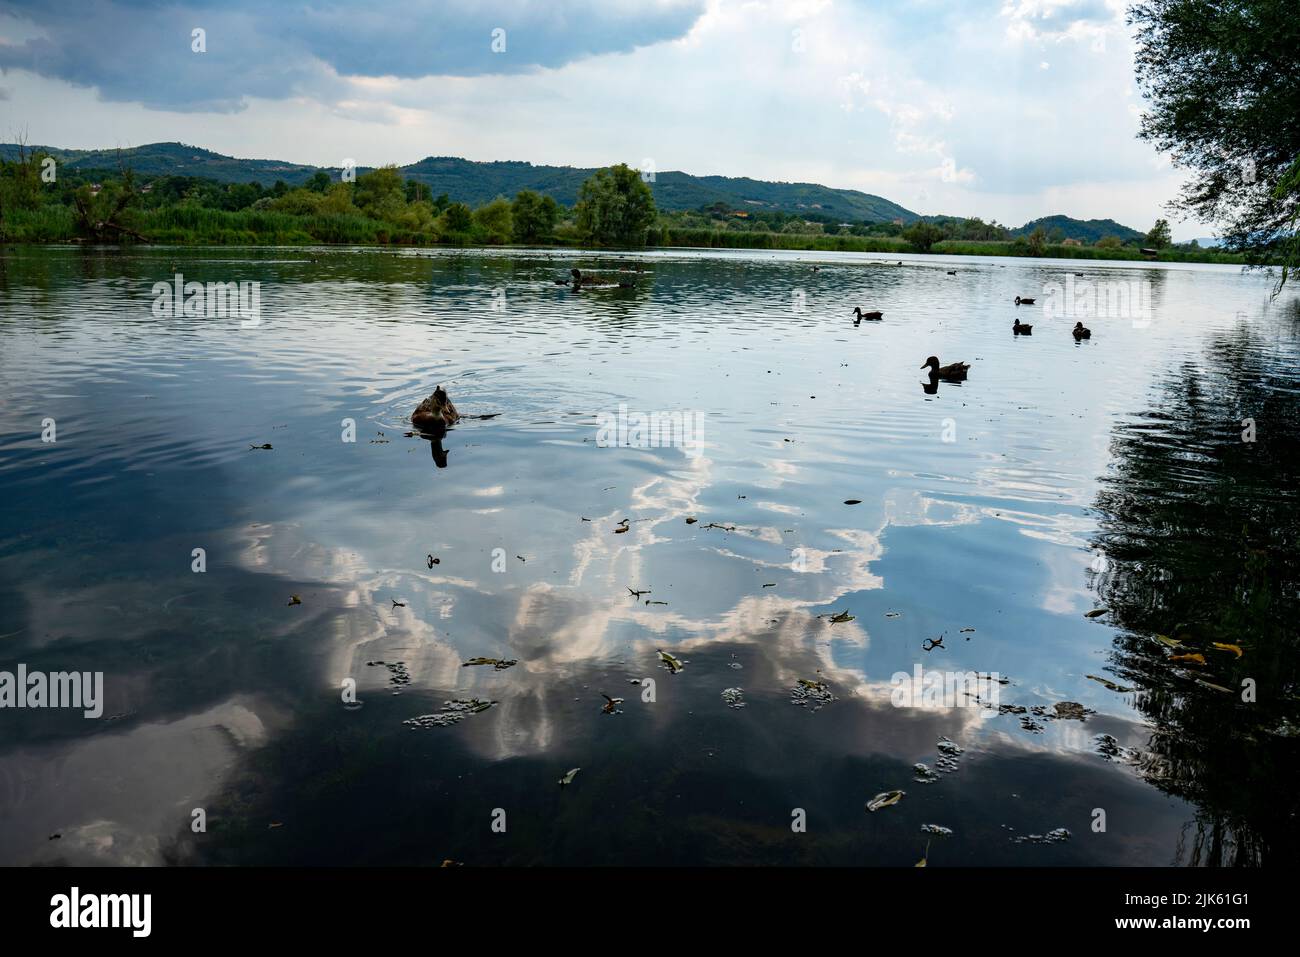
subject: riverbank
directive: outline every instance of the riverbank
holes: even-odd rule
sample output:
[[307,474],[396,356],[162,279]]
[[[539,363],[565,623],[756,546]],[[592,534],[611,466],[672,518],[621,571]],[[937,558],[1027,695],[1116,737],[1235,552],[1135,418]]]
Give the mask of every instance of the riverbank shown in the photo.
[[[318,245],[322,244],[435,247],[439,246],[494,245],[469,235],[450,240],[431,231],[414,230],[362,215],[303,215],[257,210],[227,211],[181,206],[138,211],[133,220],[138,231],[158,245],[230,246],[235,245]],[[920,252],[903,238],[697,229],[655,226],[648,231],[647,247],[668,247],[910,254]],[[1037,250],[1022,239],[1013,241],[940,241],[929,248],[931,253],[950,256],[1041,257],[1068,259],[1177,262],[1246,265],[1242,255],[1211,249],[1166,248],[1151,257],[1131,247],[1109,248],[1048,243]],[[67,206],[49,206],[30,212],[15,209],[6,216],[5,242],[13,244],[80,243],[73,213]],[[583,237],[560,230],[548,243],[534,244],[559,248],[584,248]]]

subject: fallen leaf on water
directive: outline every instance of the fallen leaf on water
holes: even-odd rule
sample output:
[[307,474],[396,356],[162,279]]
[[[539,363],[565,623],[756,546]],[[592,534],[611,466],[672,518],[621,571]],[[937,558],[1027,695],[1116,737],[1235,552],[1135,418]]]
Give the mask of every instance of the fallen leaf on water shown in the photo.
[[1107,613],[1109,609],[1104,607],[1102,608],[1094,609],[1084,614],[1084,617],[1089,618],[1095,618]]
[[854,499],[844,500],[844,505],[854,505],[861,504],[861,500]]
[[683,663],[671,654],[661,650],[656,650],[662,662],[667,665],[671,673],[675,674],[684,667]]
[[829,619],[831,623],[841,623],[855,620],[855,616],[852,615],[846,610],[842,612],[834,615]]
[[484,665],[492,665],[495,670],[503,670],[517,664],[517,659],[503,659],[483,657],[476,657],[463,662],[462,667]]
[[1124,693],[1130,692],[1134,689],[1119,685],[1113,682],[1108,679],[1090,674],[1085,677],[1098,682],[1113,691]]
[[273,822],[268,825],[268,829],[279,828],[283,826],[283,822]]
[[1206,681],[1200,679],[1196,679],[1196,683],[1205,687],[1215,690],[1231,694],[1234,693],[1232,689]]
[[866,810],[870,812],[899,803],[905,794],[903,790],[892,790],[878,794],[866,803]]
[[572,768],[558,782],[562,787],[572,783],[580,769],[581,768]]
[[1162,643],[1170,647],[1179,647],[1182,643],[1178,640],[1162,634],[1156,634],[1155,638]]
[[296,605],[302,604],[301,598],[297,595],[291,595],[287,605],[291,606]]
[[1171,656],[1170,661],[1175,662],[1191,662],[1203,665],[1207,662],[1203,654],[1197,653],[1187,653],[1189,654],[1175,655]]
[[687,517],[685,520],[686,524],[694,524],[698,522],[698,519],[694,517]]
[[1243,652],[1240,646],[1235,644],[1222,643],[1218,642],[1212,642],[1213,647],[1218,650],[1234,653],[1237,658],[1242,657]]

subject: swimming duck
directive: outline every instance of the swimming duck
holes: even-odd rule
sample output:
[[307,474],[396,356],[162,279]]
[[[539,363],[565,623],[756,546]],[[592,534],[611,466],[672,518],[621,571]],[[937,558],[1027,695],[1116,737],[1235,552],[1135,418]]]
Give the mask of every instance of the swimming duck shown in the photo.
[[855,307],[854,311],[855,315],[854,326],[858,326],[860,322],[864,320],[869,321],[881,321],[883,317],[883,312],[879,311],[864,312],[859,307]]
[[603,277],[588,275],[584,276],[578,268],[570,269],[572,280],[555,280],[559,284],[570,285],[572,289],[577,290],[584,287],[591,288],[607,287],[634,288],[636,282],[627,280],[615,280]]
[[958,362],[941,367],[936,356],[930,356],[920,368],[929,368],[931,377],[953,381],[965,380],[970,367],[968,363]]
[[1035,304],[1035,298],[1027,298],[1015,296],[1015,305],[1031,305]]
[[1033,324],[1023,324],[1017,317],[1013,323],[1013,334],[1018,335],[1028,335],[1032,334]]
[[1091,335],[1091,330],[1083,326],[1081,321],[1076,323],[1076,325],[1071,332],[1076,340],[1085,339],[1090,339]]
[[412,425],[423,432],[440,432],[459,421],[460,415],[443,388],[439,385],[429,397],[423,400],[411,416]]
[[957,271],[955,270],[951,270],[947,272],[947,275],[953,276],[957,275]]

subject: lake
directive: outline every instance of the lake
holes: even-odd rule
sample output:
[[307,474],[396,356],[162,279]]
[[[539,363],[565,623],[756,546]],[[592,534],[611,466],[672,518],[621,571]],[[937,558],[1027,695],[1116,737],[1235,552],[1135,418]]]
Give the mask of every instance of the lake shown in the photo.
[[[814,253],[667,251],[74,248],[6,248],[0,263],[0,671],[103,673],[101,716],[54,707],[0,709],[0,864],[16,864],[917,865],[1259,865],[1296,860],[1300,483],[1300,323],[1293,292],[1270,302],[1271,280],[1233,267]],[[173,315],[155,305],[179,272],[186,283],[257,283],[257,315]],[[409,434],[411,410],[441,383],[465,417],[442,437]],[[635,285],[575,292],[554,282],[576,265]],[[929,356],[971,363],[965,382],[931,381],[921,366]],[[884,321],[852,325],[853,306],[884,311]]]

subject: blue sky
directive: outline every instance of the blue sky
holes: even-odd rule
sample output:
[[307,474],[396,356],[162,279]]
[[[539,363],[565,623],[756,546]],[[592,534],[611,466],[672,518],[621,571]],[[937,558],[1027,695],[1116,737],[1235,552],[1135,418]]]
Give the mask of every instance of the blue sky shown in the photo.
[[[22,130],[31,143],[90,149],[176,139],[238,156],[330,165],[409,163],[431,154],[587,166],[652,162],[655,169],[814,182],[877,193],[919,212],[982,216],[1013,225],[1044,214],[1109,217],[1145,230],[1177,191],[1181,175],[1135,135],[1143,105],[1133,77],[1133,50],[1121,0],[897,0],[888,3],[815,0],[391,0],[372,9],[362,2],[85,0],[60,3],[0,1],[0,137]],[[1210,235],[1205,225],[1173,221],[1176,239]],[[192,52],[193,29],[205,30],[207,52]]]

